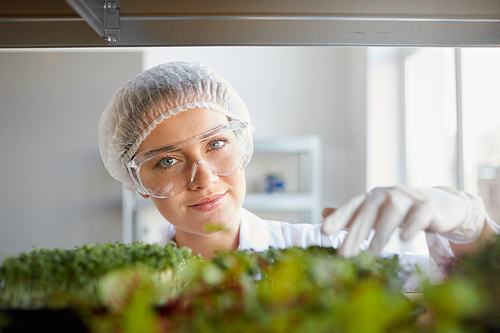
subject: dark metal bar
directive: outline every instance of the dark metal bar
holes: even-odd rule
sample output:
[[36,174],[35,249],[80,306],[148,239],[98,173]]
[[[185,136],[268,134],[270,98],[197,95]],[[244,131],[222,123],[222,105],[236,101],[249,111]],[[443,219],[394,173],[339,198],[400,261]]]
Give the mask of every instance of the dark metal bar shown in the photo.
[[[52,5],[43,15],[35,15],[33,9],[25,16],[15,1],[5,8],[5,16],[0,10],[0,48],[28,47],[93,47],[110,46],[114,47],[181,46],[240,46],[244,45],[263,46],[307,46],[311,45],[342,46],[445,46],[453,47],[500,46],[500,1],[496,0],[376,0],[317,0],[305,2],[297,0],[269,0],[257,3],[245,0],[212,0],[209,6],[199,1],[189,0],[174,0],[167,2],[152,2],[129,0],[121,4],[120,17],[108,21],[110,29],[106,29],[104,0],[67,0],[83,18],[87,24],[68,13],[68,9],[58,8],[56,0],[44,0]],[[111,34],[119,35],[115,44],[110,45],[104,39]]]

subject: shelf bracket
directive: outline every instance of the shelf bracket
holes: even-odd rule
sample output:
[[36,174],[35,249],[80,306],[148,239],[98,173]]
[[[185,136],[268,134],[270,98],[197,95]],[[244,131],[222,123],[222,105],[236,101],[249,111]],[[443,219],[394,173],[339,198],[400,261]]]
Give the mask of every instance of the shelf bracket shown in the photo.
[[120,38],[120,0],[65,0],[87,23],[97,34],[110,43],[116,43]]

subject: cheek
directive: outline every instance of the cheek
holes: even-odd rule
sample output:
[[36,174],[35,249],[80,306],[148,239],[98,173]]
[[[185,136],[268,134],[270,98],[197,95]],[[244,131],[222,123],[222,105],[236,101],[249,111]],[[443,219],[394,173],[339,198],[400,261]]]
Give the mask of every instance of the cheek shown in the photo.
[[174,196],[174,197],[163,199],[151,198],[157,209],[163,217],[169,221],[175,221],[181,215],[182,215],[180,207],[181,207],[178,196]]
[[245,174],[243,170],[232,176],[230,177],[234,177],[234,178],[231,183],[236,201],[237,201],[238,206],[241,206],[243,202],[245,196],[246,190],[246,185]]

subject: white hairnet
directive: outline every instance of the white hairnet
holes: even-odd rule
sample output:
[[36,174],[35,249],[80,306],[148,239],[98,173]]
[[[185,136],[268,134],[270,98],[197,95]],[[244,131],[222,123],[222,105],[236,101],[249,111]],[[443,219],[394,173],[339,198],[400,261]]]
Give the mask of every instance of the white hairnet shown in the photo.
[[203,107],[213,109],[221,112],[230,118],[244,121],[250,123],[250,119],[247,108],[237,93],[226,80],[212,70],[194,62],[172,62],[159,65],[143,72],[124,84],[122,88],[116,91],[102,114],[99,125],[99,143],[100,153],[105,166],[112,177],[122,182],[124,188],[132,191],[136,190],[125,165],[134,156],[142,142],[160,122],[179,113],[190,109]]

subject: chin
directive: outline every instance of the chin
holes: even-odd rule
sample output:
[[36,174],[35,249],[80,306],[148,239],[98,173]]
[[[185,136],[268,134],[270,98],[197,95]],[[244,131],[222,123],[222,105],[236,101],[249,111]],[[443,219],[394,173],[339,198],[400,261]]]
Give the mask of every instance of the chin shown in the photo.
[[208,222],[203,222],[199,223],[195,226],[192,225],[185,227],[182,225],[174,225],[176,228],[192,234],[201,235],[210,235],[215,234],[219,232],[224,232],[231,224],[231,222],[225,222],[215,221],[211,222],[207,221]]
[[200,225],[195,229],[198,229],[201,233],[206,234],[211,234],[216,233],[220,231],[223,231],[231,226],[232,222],[234,221],[239,211],[240,210],[236,210],[236,212],[228,212],[228,210],[223,210],[220,212],[214,212],[214,214],[209,214],[209,216],[203,217],[199,220]]

